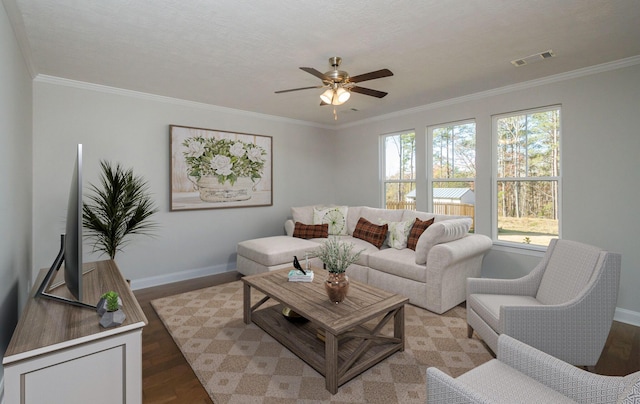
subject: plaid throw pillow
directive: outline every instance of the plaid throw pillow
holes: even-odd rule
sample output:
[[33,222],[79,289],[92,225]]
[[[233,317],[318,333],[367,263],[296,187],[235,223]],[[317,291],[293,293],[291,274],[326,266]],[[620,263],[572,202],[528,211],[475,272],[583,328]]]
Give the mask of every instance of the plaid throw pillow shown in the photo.
[[353,233],[353,237],[361,239],[366,241],[374,245],[378,248],[382,246],[386,238],[388,228],[387,224],[380,225],[376,225],[370,222],[366,218],[360,217]]
[[296,222],[294,228],[293,237],[296,237],[304,239],[319,238],[328,238],[328,223],[323,224],[311,225],[307,225],[300,222]]
[[407,242],[407,247],[415,251],[418,240],[422,234],[430,225],[434,223],[435,218],[430,219],[425,221],[420,220],[417,217],[414,223],[409,234]]

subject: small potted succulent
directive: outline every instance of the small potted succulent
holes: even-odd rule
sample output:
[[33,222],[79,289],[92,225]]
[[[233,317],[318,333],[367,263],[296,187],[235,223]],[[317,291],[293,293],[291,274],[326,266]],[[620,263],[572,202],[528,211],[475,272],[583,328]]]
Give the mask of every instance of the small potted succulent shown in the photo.
[[110,291],[102,295],[97,307],[98,312],[101,316],[100,325],[105,328],[113,327],[122,324],[126,318],[125,313],[121,310],[122,302],[117,292],[113,291]]
[[328,276],[325,282],[325,288],[330,300],[337,304],[343,301],[347,294],[349,287],[349,280],[345,272],[348,266],[356,262],[364,249],[356,252],[353,251],[354,247],[352,243],[343,242],[338,237],[331,237],[316,250],[316,255],[324,264],[328,272]]

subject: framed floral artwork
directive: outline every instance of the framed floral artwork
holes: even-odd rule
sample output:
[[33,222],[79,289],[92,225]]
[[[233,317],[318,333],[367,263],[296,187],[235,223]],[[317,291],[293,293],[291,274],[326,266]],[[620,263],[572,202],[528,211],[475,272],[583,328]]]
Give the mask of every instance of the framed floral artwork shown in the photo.
[[243,207],[272,206],[272,137],[252,134],[170,125],[171,159],[171,211]]

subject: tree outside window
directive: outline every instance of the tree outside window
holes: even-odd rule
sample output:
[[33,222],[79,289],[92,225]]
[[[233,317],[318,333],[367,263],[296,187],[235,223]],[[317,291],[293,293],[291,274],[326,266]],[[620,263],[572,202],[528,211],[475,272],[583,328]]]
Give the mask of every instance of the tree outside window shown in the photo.
[[[385,203],[385,208],[390,209],[411,209],[415,210],[415,185],[416,173],[415,166],[416,162],[415,155],[415,131],[407,131],[388,135],[382,136],[383,158],[383,196]],[[413,192],[414,198],[410,197]]]
[[476,174],[475,161],[475,122],[460,122],[429,128],[432,141],[432,174],[429,180],[431,184],[432,211],[439,214],[460,215],[475,217],[475,178]]
[[495,117],[494,128],[497,144],[496,206],[497,228],[495,233],[497,240],[511,242],[547,246],[551,238],[559,237],[560,196],[560,107],[556,107],[549,109],[531,111],[505,116]]

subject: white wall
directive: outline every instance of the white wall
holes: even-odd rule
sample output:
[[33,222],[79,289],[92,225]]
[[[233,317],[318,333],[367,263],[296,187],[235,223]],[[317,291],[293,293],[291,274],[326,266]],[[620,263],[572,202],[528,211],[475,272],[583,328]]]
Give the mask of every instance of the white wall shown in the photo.
[[[562,104],[562,236],[622,253],[622,272],[618,302],[619,314],[630,310],[636,321],[640,320],[640,251],[637,233],[640,228],[640,215],[636,212],[640,198],[640,134],[640,66],[637,61],[615,64],[624,68],[608,70],[612,65],[561,76],[538,82],[535,86],[525,85],[497,90],[389,116],[343,128],[336,139],[337,165],[342,178],[336,190],[337,198],[352,205],[381,206],[378,164],[379,135],[414,128],[417,136],[418,206],[423,211],[426,207],[426,150],[425,139],[427,126],[472,118],[476,120],[477,148],[476,228],[479,233],[491,236],[491,152],[492,148],[491,117],[496,114],[556,104]],[[521,254],[495,247],[484,260],[483,276],[516,277],[528,272],[539,259],[528,253]]]
[[[17,322],[19,311],[27,296],[31,246],[31,221],[32,145],[31,134],[32,88],[31,79],[7,16],[4,6],[0,3],[0,238],[0,356],[3,356]],[[0,366],[0,380],[3,380],[3,371]],[[0,384],[0,402],[2,397],[3,388]]]
[[[116,259],[122,272],[136,283],[139,279],[159,278],[158,283],[180,278],[179,272],[187,271],[189,275],[211,273],[235,269],[235,247],[240,240],[284,233],[283,223],[293,205],[313,203],[325,199],[332,200],[333,179],[325,174],[332,168],[331,159],[334,135],[332,131],[287,120],[236,111],[46,77],[37,77],[34,84],[34,151],[33,170],[34,202],[34,241],[33,270],[49,266],[58,251],[59,236],[63,231],[66,201],[77,143],[83,143],[84,193],[89,192],[88,183],[97,183],[100,159],[120,163],[148,181],[160,211],[154,218],[161,225],[156,238],[136,237]],[[169,171],[170,157],[169,124],[260,134],[273,137],[273,207],[259,207],[169,212]],[[84,244],[85,259],[98,259],[89,246]]]

